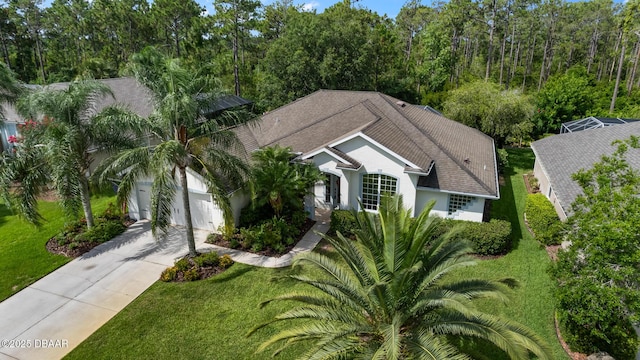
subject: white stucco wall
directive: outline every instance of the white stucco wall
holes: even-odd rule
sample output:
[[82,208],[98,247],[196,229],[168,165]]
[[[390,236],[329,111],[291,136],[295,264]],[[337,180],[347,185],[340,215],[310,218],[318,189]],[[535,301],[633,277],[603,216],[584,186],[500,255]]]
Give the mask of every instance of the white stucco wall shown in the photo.
[[448,202],[448,194],[440,192],[419,189],[417,192],[416,202],[416,206],[414,210],[414,216],[419,215],[424,208],[430,201],[435,200],[436,202],[431,212],[432,215],[435,215],[443,218],[447,218]]
[[534,166],[534,171],[533,173],[537,180],[538,180],[540,191],[543,194],[548,198],[553,205],[556,212],[561,220],[564,221],[566,220],[567,216],[562,208],[562,205],[557,197],[549,180],[538,158],[536,158]]
[[[397,192],[403,196],[405,208],[415,208],[417,175],[404,173],[405,163],[397,158],[392,154],[360,137],[355,137],[336,146],[336,148],[353,158],[361,162],[362,166],[357,172],[351,171],[347,179],[349,196],[348,195],[349,206],[354,208],[358,206],[358,199],[361,193],[361,176],[364,174],[374,173],[392,176],[398,180],[397,185]],[[343,171],[346,173],[350,171]]]

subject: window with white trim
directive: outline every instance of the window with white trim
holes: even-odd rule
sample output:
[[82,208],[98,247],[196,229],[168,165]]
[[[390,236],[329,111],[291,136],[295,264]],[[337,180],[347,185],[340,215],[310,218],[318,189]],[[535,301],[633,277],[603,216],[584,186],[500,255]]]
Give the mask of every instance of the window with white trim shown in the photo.
[[361,198],[363,209],[372,210],[377,210],[380,203],[381,194],[395,194],[397,191],[397,179],[388,175],[376,174],[366,174],[362,176],[362,189]]

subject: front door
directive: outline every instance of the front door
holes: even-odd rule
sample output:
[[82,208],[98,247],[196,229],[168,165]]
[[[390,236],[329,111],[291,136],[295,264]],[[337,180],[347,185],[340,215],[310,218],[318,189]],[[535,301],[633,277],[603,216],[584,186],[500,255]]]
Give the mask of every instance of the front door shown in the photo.
[[331,205],[332,208],[337,208],[340,204],[340,177],[332,174],[326,174],[325,185],[325,203]]

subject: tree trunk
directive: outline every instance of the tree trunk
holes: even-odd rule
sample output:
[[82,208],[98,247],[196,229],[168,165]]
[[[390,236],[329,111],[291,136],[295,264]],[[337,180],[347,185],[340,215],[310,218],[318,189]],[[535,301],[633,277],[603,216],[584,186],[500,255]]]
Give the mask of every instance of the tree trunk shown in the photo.
[[622,44],[619,61],[618,68],[615,85],[609,112],[612,114],[615,108],[615,103],[617,98],[618,90],[619,85],[622,71],[626,44],[623,42]]
[[[635,55],[633,61],[633,65],[630,76],[627,80],[627,93],[629,94],[632,92],[634,84],[635,77],[637,72],[638,65],[640,58],[640,41],[638,41],[637,43],[636,41],[635,52],[634,50]],[[637,35],[640,36],[640,34]]]
[[503,80],[504,65],[505,59],[506,38],[506,35],[503,39],[501,50],[501,59],[500,63],[499,80],[499,84],[502,84]]
[[[614,50],[614,53],[618,51],[619,46],[622,39],[622,30],[618,35]],[[615,56],[613,59],[613,62],[610,69],[609,76],[609,82],[611,81],[613,77],[613,73],[616,65]]]
[[487,54],[487,60],[485,78],[485,82],[488,81],[490,75],[493,53],[493,47],[495,27],[496,15],[496,6],[497,8],[496,0],[492,0],[492,12],[490,29],[489,36],[489,40]]
[[91,207],[90,199],[90,195],[88,183],[88,180],[84,174],[81,174],[79,179],[80,185],[80,191],[81,189],[80,195],[84,213],[86,220],[88,230],[94,226],[94,220]]
[[182,189],[182,195],[184,208],[186,231],[187,240],[189,251],[189,256],[194,257],[197,255],[191,214],[190,207],[189,193],[187,181],[186,167],[179,167],[180,181]]

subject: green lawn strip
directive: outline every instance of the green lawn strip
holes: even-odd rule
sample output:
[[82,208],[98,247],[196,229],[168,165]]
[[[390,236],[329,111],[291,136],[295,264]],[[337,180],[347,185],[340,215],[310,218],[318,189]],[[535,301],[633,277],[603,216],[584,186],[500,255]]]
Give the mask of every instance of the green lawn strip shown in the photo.
[[[157,282],[144,293],[70,353],[65,359],[219,359],[268,359],[276,348],[271,348],[260,354],[255,354],[257,346],[280,329],[282,325],[262,329],[249,338],[245,336],[253,327],[267,321],[290,307],[292,303],[273,303],[260,310],[260,302],[301,287],[286,279],[273,280],[291,272],[290,268],[281,270],[258,268],[235,263],[231,268],[221,274],[205,280],[189,283],[169,283]],[[296,358],[305,351],[306,346],[297,346],[284,352],[280,358],[285,359]]]
[[[510,169],[507,169],[505,184],[501,189],[501,199],[492,203],[492,217],[497,218],[509,219],[512,223],[514,234],[514,249],[505,256],[492,260],[479,260],[477,266],[465,269],[454,275],[461,278],[474,276],[473,277],[498,279],[508,277],[512,277],[518,280],[520,286],[511,293],[510,300],[506,305],[492,301],[483,301],[478,304],[479,309],[516,321],[528,327],[545,340],[550,348],[554,359],[569,359],[558,342],[553,324],[554,302],[552,294],[553,283],[547,272],[550,260],[544,248],[532,238],[525,226],[522,215],[524,211],[526,190],[522,175],[532,170],[534,158],[531,149],[509,149]],[[480,350],[483,356],[477,358],[500,359],[507,358],[493,352],[487,346]]]
[[[0,202],[0,274],[0,302],[41,278],[71,260],[63,256],[51,254],[46,250],[45,245],[50,238],[62,230],[67,220],[60,206],[54,202],[39,202],[39,209],[45,220],[40,228],[38,228],[16,215],[11,213],[5,205]],[[105,210],[109,202],[115,202],[115,196],[94,196],[92,200],[92,207],[95,213],[99,214]]]

